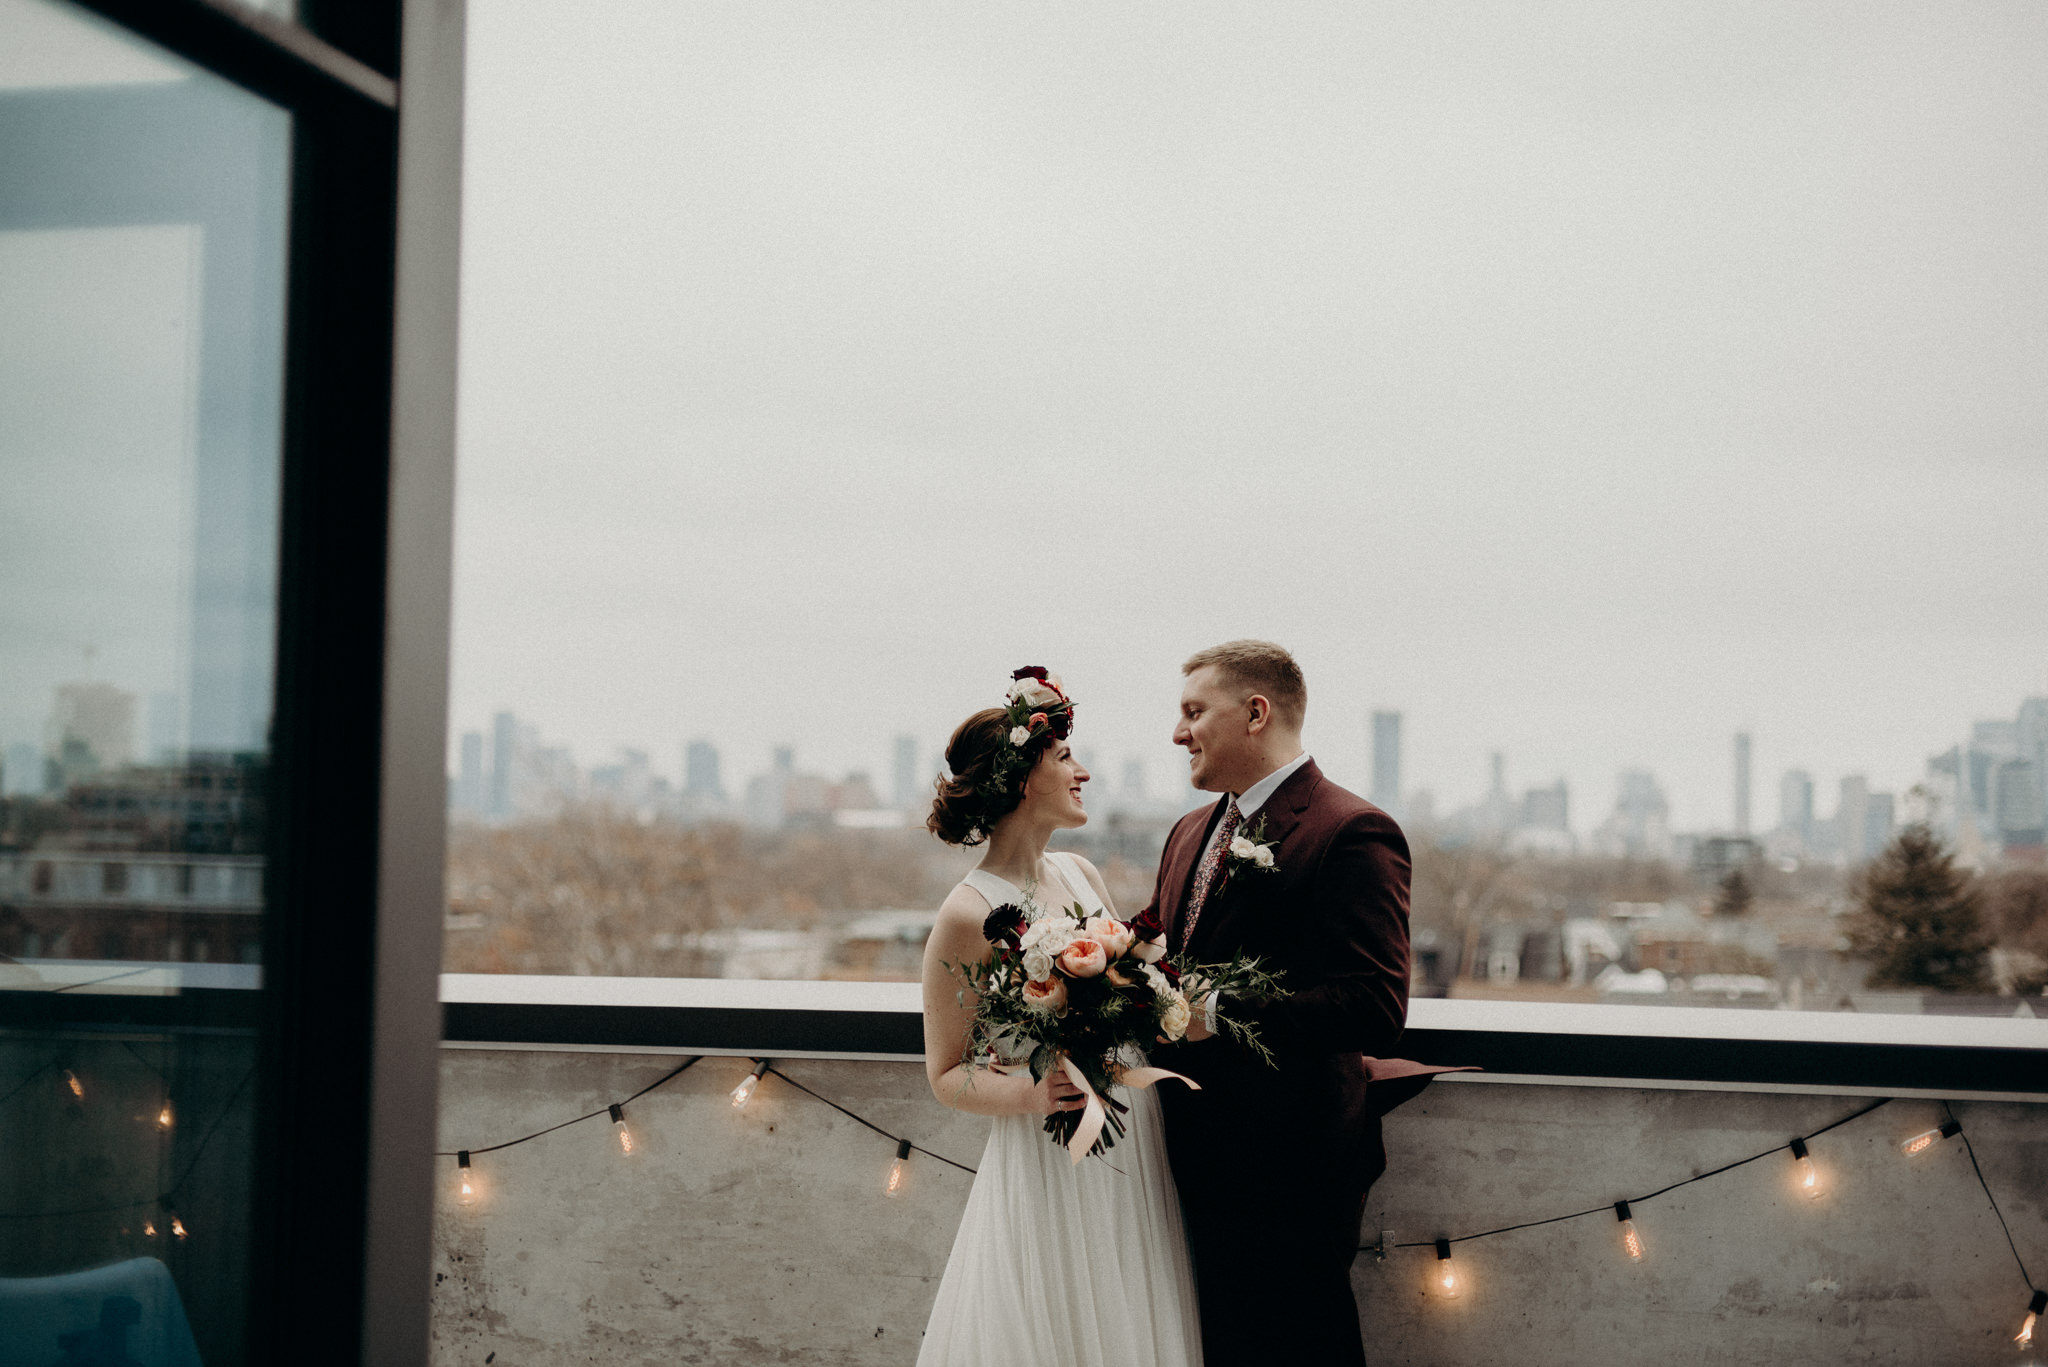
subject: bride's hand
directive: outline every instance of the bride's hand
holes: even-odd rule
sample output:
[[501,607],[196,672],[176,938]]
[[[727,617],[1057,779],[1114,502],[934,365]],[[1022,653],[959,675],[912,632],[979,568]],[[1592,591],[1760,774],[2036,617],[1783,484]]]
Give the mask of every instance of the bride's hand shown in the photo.
[[[1053,1114],[1061,1111],[1081,1109],[1085,1104],[1085,1096],[1074,1084],[1063,1069],[1059,1069],[1032,1085],[1024,1111],[1033,1114]],[[996,1070],[1007,1075],[1020,1073],[1029,1078],[1028,1064],[1004,1065],[994,1065]]]

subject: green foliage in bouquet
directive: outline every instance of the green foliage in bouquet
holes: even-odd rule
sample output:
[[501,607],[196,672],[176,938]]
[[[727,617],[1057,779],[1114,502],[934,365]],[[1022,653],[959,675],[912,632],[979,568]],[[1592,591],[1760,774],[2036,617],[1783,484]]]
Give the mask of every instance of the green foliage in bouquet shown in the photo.
[[[1050,910],[1039,908],[1027,894],[1024,902],[996,908],[983,925],[994,952],[984,961],[946,967],[962,979],[959,1001],[972,1012],[972,1025],[961,1063],[969,1069],[1026,1063],[1038,1082],[1070,1060],[1104,1104],[1107,1121],[1089,1153],[1104,1153],[1126,1131],[1121,1117],[1129,1108],[1113,1094],[1125,1071],[1120,1060],[1124,1048],[1183,1038],[1195,1007],[1181,987],[1185,979],[1219,995],[1217,1029],[1270,1066],[1275,1061],[1252,1024],[1232,1017],[1230,1003],[1259,1004],[1285,996],[1278,974],[1264,970],[1259,959],[1240,956],[1226,963],[1203,964],[1166,956],[1164,930],[1150,913],[1129,921],[1089,914],[1078,904]],[[1081,1111],[1060,1111],[1047,1116],[1044,1129],[1065,1148],[1083,1121]]]

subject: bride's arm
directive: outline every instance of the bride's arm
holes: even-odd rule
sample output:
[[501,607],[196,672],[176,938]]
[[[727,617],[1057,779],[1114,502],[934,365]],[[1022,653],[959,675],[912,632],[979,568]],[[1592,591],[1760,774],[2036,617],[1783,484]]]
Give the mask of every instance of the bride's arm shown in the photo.
[[924,953],[922,973],[924,1042],[928,1081],[937,1100],[954,1109],[981,1115],[1044,1114],[1061,1108],[1061,1103],[1080,1094],[1061,1072],[1035,1084],[1028,1073],[1004,1074],[985,1067],[970,1071],[961,1064],[971,1031],[972,1009],[961,1001],[962,980],[945,966],[986,960],[991,949],[981,932],[988,908],[976,894],[963,886],[955,889],[942,907]]

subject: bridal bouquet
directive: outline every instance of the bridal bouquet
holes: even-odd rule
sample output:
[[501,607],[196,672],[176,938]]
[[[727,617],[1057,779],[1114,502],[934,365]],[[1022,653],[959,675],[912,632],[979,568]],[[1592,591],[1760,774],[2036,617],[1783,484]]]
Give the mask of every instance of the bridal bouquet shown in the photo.
[[[975,995],[972,1028],[964,1062],[969,1069],[1027,1060],[1035,1082],[1062,1069],[1086,1099],[1084,1110],[1049,1114],[1043,1128],[1078,1161],[1085,1155],[1104,1153],[1126,1132],[1121,1116],[1129,1107],[1111,1094],[1114,1086],[1148,1087],[1166,1078],[1195,1083],[1163,1068],[1124,1066],[1123,1047],[1183,1038],[1194,1010],[1181,984],[1195,979],[1200,991],[1263,999],[1279,998],[1278,975],[1261,970],[1258,959],[1240,956],[1224,964],[1198,964],[1168,959],[1163,928],[1151,913],[1129,921],[1086,913],[1080,905],[1043,910],[1027,895],[1023,902],[998,906],[984,922],[984,935],[995,948],[990,959],[955,969]],[[1271,1064],[1273,1059],[1253,1028],[1218,1011],[1216,1026]]]

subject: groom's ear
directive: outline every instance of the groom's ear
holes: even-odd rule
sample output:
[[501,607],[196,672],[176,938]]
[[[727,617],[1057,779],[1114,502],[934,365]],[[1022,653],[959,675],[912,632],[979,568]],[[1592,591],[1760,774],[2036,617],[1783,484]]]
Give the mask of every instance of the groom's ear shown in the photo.
[[1254,736],[1263,732],[1272,717],[1272,707],[1270,702],[1264,695],[1254,694],[1245,702],[1249,712],[1247,726],[1248,732]]

